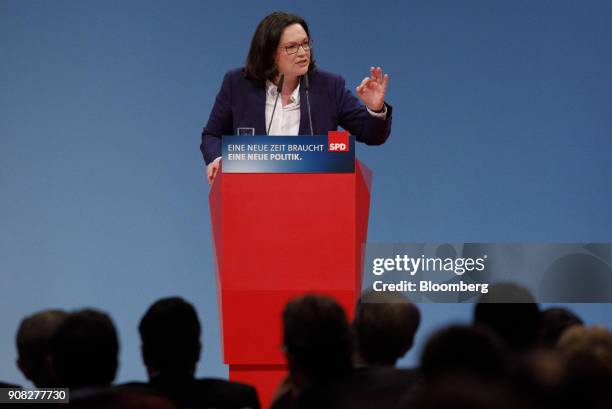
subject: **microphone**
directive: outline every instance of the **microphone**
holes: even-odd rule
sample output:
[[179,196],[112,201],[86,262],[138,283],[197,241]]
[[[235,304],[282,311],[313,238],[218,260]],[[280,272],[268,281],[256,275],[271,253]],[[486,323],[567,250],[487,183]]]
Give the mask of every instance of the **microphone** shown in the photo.
[[311,136],[313,136],[314,135],[313,130],[312,120],[311,109],[309,99],[309,84],[308,73],[302,76],[302,81],[305,91],[307,107],[308,116],[310,129]]
[[267,134],[269,135],[270,130],[272,123],[273,118],[279,97],[281,93],[283,87],[284,81],[284,74],[281,74],[278,84],[277,89],[277,94],[276,96],[274,105],[270,120],[270,122],[267,129]]

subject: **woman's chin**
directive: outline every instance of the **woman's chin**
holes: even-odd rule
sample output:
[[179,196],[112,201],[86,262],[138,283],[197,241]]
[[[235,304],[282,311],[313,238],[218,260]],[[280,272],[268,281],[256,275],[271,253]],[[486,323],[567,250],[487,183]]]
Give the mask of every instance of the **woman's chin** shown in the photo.
[[308,71],[308,65],[301,67],[297,70],[297,76],[301,76],[305,75]]

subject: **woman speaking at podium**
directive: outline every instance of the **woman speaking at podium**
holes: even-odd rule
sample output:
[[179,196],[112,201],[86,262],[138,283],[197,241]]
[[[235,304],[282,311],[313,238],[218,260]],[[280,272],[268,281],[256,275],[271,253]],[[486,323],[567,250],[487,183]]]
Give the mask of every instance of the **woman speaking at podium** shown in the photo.
[[238,134],[238,127],[247,130],[239,132],[256,135],[313,135],[326,134],[340,126],[356,136],[356,140],[371,145],[383,144],[390,134],[392,107],[384,102],[389,75],[383,75],[381,67],[370,67],[370,74],[356,88],[356,92],[362,103],[347,89],[343,78],[316,68],[308,26],[304,19],[294,14],[277,12],[265,17],[259,24],[253,36],[245,67],[227,72],[217,96],[208,121],[202,132],[201,150],[206,164],[207,179],[211,184],[217,174],[221,157],[221,136]]

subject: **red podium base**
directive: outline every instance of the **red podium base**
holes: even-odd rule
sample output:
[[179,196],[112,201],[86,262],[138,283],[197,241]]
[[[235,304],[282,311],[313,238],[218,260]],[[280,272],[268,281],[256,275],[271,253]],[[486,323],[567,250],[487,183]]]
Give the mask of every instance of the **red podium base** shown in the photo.
[[263,407],[267,407],[278,384],[286,375],[286,364],[282,351],[281,313],[288,300],[310,292],[325,294],[334,297],[352,318],[355,301],[360,293],[363,246],[366,242],[370,195],[371,171],[357,161],[354,174],[218,174],[209,196],[215,251],[216,273],[224,360],[230,367],[230,379],[250,383],[257,388]]

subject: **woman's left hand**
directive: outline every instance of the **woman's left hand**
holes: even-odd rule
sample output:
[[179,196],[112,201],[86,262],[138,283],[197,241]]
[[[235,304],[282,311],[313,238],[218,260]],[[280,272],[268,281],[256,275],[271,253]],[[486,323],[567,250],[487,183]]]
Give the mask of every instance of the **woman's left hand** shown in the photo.
[[383,109],[385,97],[389,77],[387,73],[383,76],[381,67],[371,67],[370,72],[371,76],[363,79],[361,83],[356,89],[357,94],[363,103],[372,111],[380,111]]

